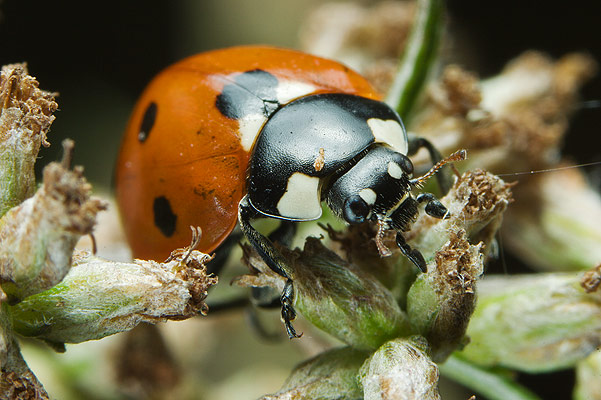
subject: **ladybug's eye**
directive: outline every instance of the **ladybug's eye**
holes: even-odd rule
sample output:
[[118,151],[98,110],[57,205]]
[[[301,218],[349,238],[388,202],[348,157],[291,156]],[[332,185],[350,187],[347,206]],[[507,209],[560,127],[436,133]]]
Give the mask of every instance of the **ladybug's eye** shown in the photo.
[[359,224],[364,222],[369,214],[371,210],[370,206],[358,195],[353,195],[346,200],[343,211],[344,218],[348,223],[353,224]]
[[[413,174],[414,170],[413,164],[411,160],[405,155],[397,153],[392,156],[392,163],[399,167],[402,172],[409,176]],[[389,168],[389,175],[393,176],[394,178],[399,179],[396,174],[390,173],[390,166]]]
[[412,175],[414,167],[412,162],[411,161],[408,157],[401,154],[401,156],[400,165],[403,171],[408,175]]

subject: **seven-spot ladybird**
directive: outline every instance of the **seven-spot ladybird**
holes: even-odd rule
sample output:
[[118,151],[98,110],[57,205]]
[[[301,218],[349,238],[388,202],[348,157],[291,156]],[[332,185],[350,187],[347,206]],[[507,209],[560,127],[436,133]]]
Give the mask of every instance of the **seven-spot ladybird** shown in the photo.
[[136,258],[165,259],[172,249],[189,243],[189,226],[199,226],[203,230],[199,250],[211,253],[229,236],[238,220],[244,234],[269,266],[288,280],[281,297],[282,315],[289,337],[298,337],[291,323],[294,318],[292,272],[271,242],[251,225],[252,219],[269,217],[285,221],[309,221],[321,218],[323,200],[336,215],[352,225],[372,220],[383,226],[397,231],[397,246],[423,272],[426,264],[420,252],[407,246],[401,233],[408,230],[418,211],[418,204],[425,201],[427,214],[443,219],[447,209],[429,193],[413,198],[410,191],[419,181],[411,178],[413,166],[408,157],[424,146],[433,154],[433,147],[426,140],[409,141],[400,116],[380,99],[374,88],[359,74],[336,62],[295,51],[268,47],[247,46],[207,52],[186,59],[166,69],[153,80],[141,96],[128,123],[117,164],[116,181],[117,198],[128,239]]

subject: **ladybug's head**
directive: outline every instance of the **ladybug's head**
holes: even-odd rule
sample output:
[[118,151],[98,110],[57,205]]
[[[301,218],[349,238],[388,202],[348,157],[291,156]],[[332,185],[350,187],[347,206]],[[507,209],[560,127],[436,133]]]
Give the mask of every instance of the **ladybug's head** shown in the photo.
[[408,157],[391,149],[387,145],[376,144],[350,169],[336,180],[329,189],[326,196],[326,201],[333,212],[351,224],[359,224],[368,220],[377,221],[384,221],[394,228],[399,229],[404,225],[403,221],[397,221],[402,213],[396,212],[410,196],[410,179],[413,172],[413,165]]

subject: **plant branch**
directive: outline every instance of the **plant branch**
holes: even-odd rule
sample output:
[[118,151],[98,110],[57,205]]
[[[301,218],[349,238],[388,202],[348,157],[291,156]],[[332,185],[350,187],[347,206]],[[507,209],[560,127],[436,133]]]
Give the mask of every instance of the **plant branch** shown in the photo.
[[438,366],[443,375],[463,385],[476,391],[491,400],[503,400],[507,399],[520,400],[538,400],[539,397],[514,381],[506,376],[491,371],[484,368],[478,367],[456,355],[452,355],[444,364]]
[[436,58],[443,26],[444,10],[443,0],[419,0],[417,14],[408,42],[404,51],[394,80],[388,92],[386,102],[397,111],[403,120],[408,121],[413,107],[425,83],[432,66]]

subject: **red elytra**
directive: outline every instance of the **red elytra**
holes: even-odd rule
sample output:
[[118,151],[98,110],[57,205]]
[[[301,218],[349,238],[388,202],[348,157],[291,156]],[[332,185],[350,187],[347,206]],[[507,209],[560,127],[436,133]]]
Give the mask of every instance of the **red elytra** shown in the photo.
[[224,87],[238,74],[255,70],[266,71],[280,80],[310,84],[314,89],[301,95],[321,93],[346,93],[377,100],[381,97],[365,78],[340,63],[296,51],[271,47],[243,46],[201,53],[183,60],[167,68],[152,80],[137,102],[126,129],[116,167],[116,194],[126,235],[131,246],[134,257],[147,259],[164,260],[174,248],[186,246],[190,241],[190,226],[199,226],[202,230],[202,236],[198,249],[206,253],[214,251],[232,231],[237,223],[238,203],[245,194],[247,166],[253,150],[242,147],[239,121],[225,116],[216,106],[216,102]]

